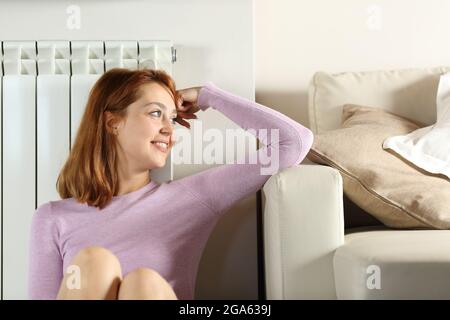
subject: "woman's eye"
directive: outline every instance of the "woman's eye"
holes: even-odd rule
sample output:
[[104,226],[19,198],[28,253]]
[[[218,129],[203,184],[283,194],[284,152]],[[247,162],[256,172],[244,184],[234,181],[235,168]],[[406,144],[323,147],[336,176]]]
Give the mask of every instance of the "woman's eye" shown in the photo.
[[154,111],[149,114],[159,113],[158,117],[159,116],[161,115],[161,111],[159,110],[155,111]]
[[[158,113],[158,115],[156,116],[160,117],[162,112],[163,111],[158,110],[156,111],[151,112],[148,114],[152,114],[152,115],[156,113]],[[172,125],[173,123],[174,125],[178,122],[176,122],[177,117],[173,117],[175,118],[171,118]]]

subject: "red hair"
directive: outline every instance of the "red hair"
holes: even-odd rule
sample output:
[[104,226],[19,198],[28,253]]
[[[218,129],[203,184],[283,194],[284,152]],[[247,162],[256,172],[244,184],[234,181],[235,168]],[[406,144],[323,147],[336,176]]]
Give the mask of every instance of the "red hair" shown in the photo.
[[125,118],[127,113],[127,107],[139,98],[139,89],[144,84],[155,82],[159,84],[169,91],[176,103],[178,96],[174,80],[165,71],[148,69],[140,70],[131,70],[119,68],[114,68],[103,74],[91,89],[87,103],[77,134],[74,144],[57,180],[56,187],[59,194],[62,199],[73,197],[79,202],[103,209],[117,193],[119,189],[118,170],[118,160],[116,152],[116,137],[105,124],[106,118],[104,113],[108,111],[116,115],[120,118]]

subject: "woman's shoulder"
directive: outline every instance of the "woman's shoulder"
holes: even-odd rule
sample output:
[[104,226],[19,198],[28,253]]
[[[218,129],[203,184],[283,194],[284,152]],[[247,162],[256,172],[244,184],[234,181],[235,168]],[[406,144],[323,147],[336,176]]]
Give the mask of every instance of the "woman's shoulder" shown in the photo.
[[79,208],[85,205],[79,203],[73,198],[66,198],[68,199],[53,200],[43,203],[39,205],[34,214],[43,217],[50,218],[63,215],[66,212],[72,211],[77,208]]
[[62,200],[57,201],[48,201],[43,203],[38,206],[34,213],[32,217],[31,226],[31,233],[38,235],[42,235],[46,233],[50,233],[55,232],[55,228],[59,231],[60,224],[60,220],[58,216],[60,215],[58,210],[55,210],[55,204],[58,205]]
[[42,204],[38,206],[34,213],[32,217],[32,225],[36,227],[39,226],[40,229],[43,225],[49,225],[53,220],[54,222],[54,216],[52,208],[52,204],[50,200],[49,202],[42,203]]

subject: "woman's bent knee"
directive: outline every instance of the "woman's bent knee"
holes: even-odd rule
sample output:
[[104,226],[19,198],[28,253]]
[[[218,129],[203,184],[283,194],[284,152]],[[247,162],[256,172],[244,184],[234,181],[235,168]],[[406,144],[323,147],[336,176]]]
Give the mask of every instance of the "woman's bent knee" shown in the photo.
[[128,273],[125,278],[128,279],[136,279],[142,280],[143,278],[149,281],[154,282],[161,281],[165,281],[165,280],[156,270],[148,268],[141,267],[134,270]]
[[[67,270],[60,288],[60,297],[79,297],[88,299],[92,298],[95,299],[100,298],[115,299],[122,277],[122,273],[120,263],[116,256],[110,251],[102,247],[93,246],[82,249],[78,252],[72,260]],[[70,286],[66,285],[68,282]]]
[[112,252],[105,248],[97,246],[92,246],[81,249],[75,256],[72,261],[71,265],[77,265],[81,268],[84,267],[91,270],[94,269],[105,269],[104,271],[110,270],[110,273],[120,274],[121,277],[121,267],[120,263],[118,259]]
[[137,268],[126,275],[122,281],[119,293],[119,299],[177,299],[177,298],[170,284],[155,270],[148,268]]
[[99,246],[90,246],[82,249],[78,251],[76,255],[74,256],[74,260],[77,259],[106,259],[117,260],[116,256],[109,250],[103,247]]

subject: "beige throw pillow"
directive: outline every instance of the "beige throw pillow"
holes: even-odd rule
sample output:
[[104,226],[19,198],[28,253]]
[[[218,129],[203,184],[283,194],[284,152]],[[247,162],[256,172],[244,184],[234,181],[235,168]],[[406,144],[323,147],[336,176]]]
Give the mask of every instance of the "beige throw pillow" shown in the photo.
[[343,120],[341,128],[316,135],[308,157],[311,161],[331,166],[339,170],[343,178],[344,192],[354,203],[389,227],[396,228],[405,228],[450,229],[450,182],[448,178],[442,175],[434,175],[426,172],[403,159],[391,151],[383,149],[382,144],[387,137],[406,134],[421,127],[421,125],[378,108],[365,107],[354,105],[345,105],[343,109]]

